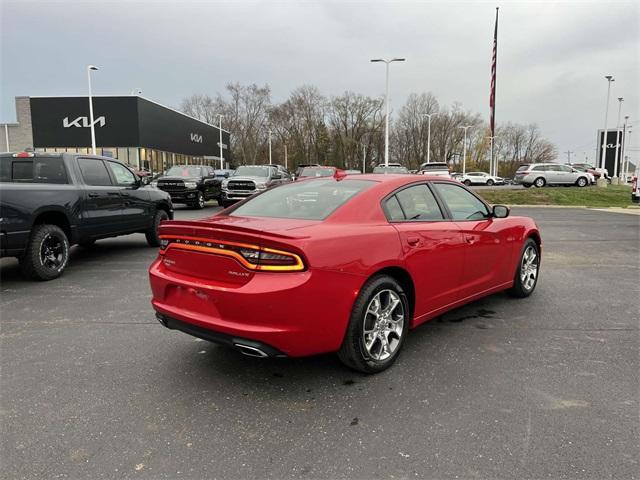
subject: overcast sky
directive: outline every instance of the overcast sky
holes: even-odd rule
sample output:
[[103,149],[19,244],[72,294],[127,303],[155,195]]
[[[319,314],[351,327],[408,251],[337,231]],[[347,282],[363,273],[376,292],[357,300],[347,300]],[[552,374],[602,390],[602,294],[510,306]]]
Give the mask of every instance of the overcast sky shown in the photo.
[[199,2],[63,1],[0,0],[0,78],[1,82],[0,121],[15,121],[15,95],[86,95],[86,64],[100,66],[94,77],[95,94],[127,94],[139,87],[145,97],[176,108],[182,98],[194,93],[216,94],[229,82],[270,84],[274,101],[282,101],[293,88],[305,84],[317,85],[325,95],[334,95],[350,90],[376,96],[384,93],[384,65],[369,63],[369,58],[403,56],[407,62],[391,65],[391,107],[398,110],[410,92],[431,91],[446,106],[455,101],[487,118],[495,6],[500,6],[496,121],[537,122],[545,136],[555,143],[559,152],[575,151],[574,159],[593,158],[597,129],[603,127],[607,84],[604,75],[615,74],[609,112],[609,127],[615,127],[619,95],[625,98],[622,115],[629,114],[636,129],[632,143],[635,150],[640,136],[640,2],[548,2],[508,1],[492,2],[262,1]]

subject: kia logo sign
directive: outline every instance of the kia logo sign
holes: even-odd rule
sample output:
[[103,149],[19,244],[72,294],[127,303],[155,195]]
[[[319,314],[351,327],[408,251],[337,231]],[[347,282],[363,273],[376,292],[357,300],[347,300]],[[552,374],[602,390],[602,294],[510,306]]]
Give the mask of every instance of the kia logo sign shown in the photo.
[[[81,128],[90,128],[90,123],[87,117],[78,117],[72,121],[69,121],[69,117],[65,117],[63,120],[63,127],[66,128],[74,127]],[[106,124],[106,120],[104,116],[100,116],[94,120],[93,124],[96,125],[96,124],[100,127],[104,127]]]
[[190,136],[191,141],[195,143],[203,143],[203,136],[195,133],[191,133]]

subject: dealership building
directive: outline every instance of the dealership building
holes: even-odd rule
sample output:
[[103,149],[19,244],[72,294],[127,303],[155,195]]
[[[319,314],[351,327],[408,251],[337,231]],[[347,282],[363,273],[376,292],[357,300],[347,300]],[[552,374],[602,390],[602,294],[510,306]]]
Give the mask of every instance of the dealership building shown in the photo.
[[[175,164],[205,164],[220,168],[220,150],[226,167],[229,163],[229,132],[169,108],[139,96],[93,96],[95,138],[97,154],[116,158],[136,169],[160,172]],[[88,97],[16,97],[16,123],[0,124],[0,144],[3,151],[21,151],[29,148],[36,151],[53,152],[91,153],[91,133]]]

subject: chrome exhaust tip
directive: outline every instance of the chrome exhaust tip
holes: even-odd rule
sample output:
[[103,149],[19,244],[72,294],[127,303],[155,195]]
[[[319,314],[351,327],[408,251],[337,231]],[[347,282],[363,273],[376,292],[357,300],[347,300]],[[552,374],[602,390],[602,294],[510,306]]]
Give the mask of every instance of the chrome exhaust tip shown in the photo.
[[245,355],[253,357],[263,358],[267,358],[268,354],[258,348],[251,346],[240,344],[235,342],[234,345],[239,351]]

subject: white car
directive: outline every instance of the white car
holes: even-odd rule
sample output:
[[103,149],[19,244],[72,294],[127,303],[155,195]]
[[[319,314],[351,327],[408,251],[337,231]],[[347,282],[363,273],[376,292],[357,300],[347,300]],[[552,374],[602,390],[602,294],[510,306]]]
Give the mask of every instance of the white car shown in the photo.
[[425,175],[433,176],[437,176],[452,179],[447,162],[431,162],[429,163],[423,163],[420,167],[419,173]]
[[459,177],[458,180],[468,186],[473,185],[485,185],[489,186],[496,185],[504,185],[505,183],[504,178],[496,176],[492,176],[485,172],[467,172],[466,174]]

